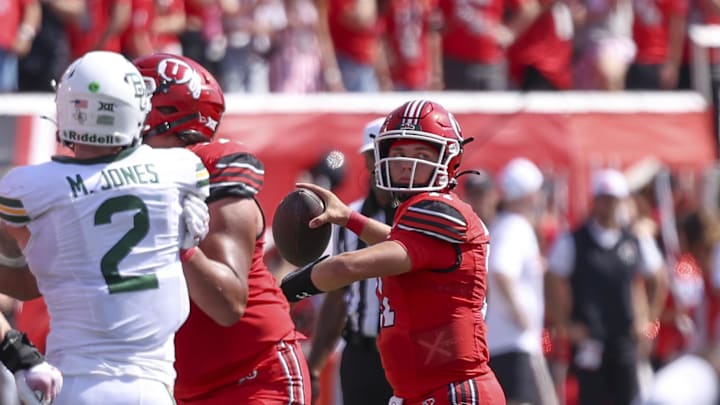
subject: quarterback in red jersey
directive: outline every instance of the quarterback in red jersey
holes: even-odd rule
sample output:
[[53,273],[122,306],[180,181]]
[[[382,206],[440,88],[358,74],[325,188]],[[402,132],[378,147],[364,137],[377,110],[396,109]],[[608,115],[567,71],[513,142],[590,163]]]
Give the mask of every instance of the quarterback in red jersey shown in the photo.
[[190,292],[191,305],[189,318],[176,335],[176,372],[175,398],[179,404],[235,405],[240,404],[310,404],[310,380],[306,362],[299,345],[302,336],[296,333],[294,324],[289,314],[289,305],[263,261],[265,222],[264,214],[255,196],[262,187],[264,175],[263,164],[239,143],[222,139],[212,141],[225,109],[223,94],[218,84],[209,72],[189,58],[168,54],[153,54],[133,61],[154,93],[143,142],[156,147],[187,146],[200,157],[210,173],[210,195],[207,201],[210,214],[209,233],[199,247],[208,258],[203,261],[193,261],[184,268]]
[[399,204],[391,227],[363,216],[352,210],[328,190],[309,184],[298,185],[317,192],[326,202],[326,212],[310,221],[311,228],[330,222],[349,228],[371,247],[316,261],[286,276],[280,287],[291,302],[320,292],[334,290],[361,279],[380,277],[377,291],[381,304],[380,330],[378,346],[384,368],[395,395],[390,403],[409,405],[434,404],[505,404],[502,390],[489,366],[484,317],[489,239],[487,228],[467,204],[450,191],[455,185],[465,141],[456,119],[439,104],[423,99],[406,103],[389,114],[375,142],[377,187],[393,192]]

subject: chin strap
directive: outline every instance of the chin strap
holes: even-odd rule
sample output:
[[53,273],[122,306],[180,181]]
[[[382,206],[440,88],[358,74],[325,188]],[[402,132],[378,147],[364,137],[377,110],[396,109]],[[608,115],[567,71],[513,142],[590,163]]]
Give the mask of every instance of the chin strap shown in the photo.
[[170,131],[174,128],[180,125],[191,121],[200,118],[200,112],[195,112],[197,113],[192,113],[177,119],[171,122],[165,121],[150,129],[144,134],[144,138],[147,139]]

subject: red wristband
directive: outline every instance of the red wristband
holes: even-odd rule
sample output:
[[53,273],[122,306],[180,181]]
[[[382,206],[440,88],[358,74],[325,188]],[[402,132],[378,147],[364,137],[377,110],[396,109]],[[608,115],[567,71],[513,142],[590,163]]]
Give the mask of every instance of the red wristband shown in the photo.
[[361,235],[363,230],[365,226],[370,219],[363,215],[358,213],[357,211],[353,211],[350,216],[346,225],[346,228],[350,230],[357,235]]
[[180,259],[183,263],[188,261],[193,257],[197,250],[197,247],[192,247],[188,249],[181,249],[180,252]]

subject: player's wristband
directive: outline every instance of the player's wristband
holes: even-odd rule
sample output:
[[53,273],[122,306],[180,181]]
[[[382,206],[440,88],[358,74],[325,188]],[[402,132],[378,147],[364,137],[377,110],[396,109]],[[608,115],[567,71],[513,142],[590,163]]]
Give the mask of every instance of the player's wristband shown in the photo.
[[354,233],[359,236],[362,232],[365,226],[369,222],[369,218],[361,214],[356,211],[352,211],[352,212],[345,227]]
[[197,247],[194,246],[188,249],[181,249],[180,252],[180,259],[182,263],[189,261],[194,256],[197,251]]
[[5,337],[0,344],[0,360],[12,374],[19,370],[28,369],[43,362],[44,358],[40,352],[36,348],[29,340],[26,335],[14,329],[10,329],[5,335]]
[[325,255],[300,268],[284,277],[281,283],[281,289],[289,302],[296,302],[308,297],[325,292],[317,288],[312,281],[311,276],[314,266],[330,256]]

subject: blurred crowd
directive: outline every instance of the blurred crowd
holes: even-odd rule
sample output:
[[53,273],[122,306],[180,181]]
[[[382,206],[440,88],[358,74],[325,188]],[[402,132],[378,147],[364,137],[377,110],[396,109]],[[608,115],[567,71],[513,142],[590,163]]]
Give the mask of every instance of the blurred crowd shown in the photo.
[[559,90],[684,89],[690,87],[688,28],[693,24],[720,23],[720,7],[715,0],[4,0],[0,2],[0,91],[52,91],[51,83],[71,61],[90,50],[99,49],[122,52],[130,59],[157,51],[183,54],[201,63],[218,77],[225,92],[277,92],[443,90]]
[[[519,306],[530,312],[515,315],[532,319],[533,313],[529,308],[546,308],[542,317],[542,348],[560,403],[668,404],[717,403],[720,372],[720,223],[716,192],[707,193],[707,184],[672,173],[655,159],[645,159],[621,171],[612,168],[596,170],[589,188],[592,195],[591,206],[586,216],[570,222],[565,212],[567,193],[563,178],[545,172],[541,186],[534,186],[530,175],[508,177],[508,169],[494,176],[485,171],[466,181],[462,190],[465,199],[489,225],[493,236],[493,254],[497,253],[503,241],[497,228],[510,208],[523,203],[537,237],[544,276],[544,291],[531,306]],[[527,272],[507,278],[506,288],[527,300]],[[523,251],[517,238],[510,238],[513,254],[517,256]],[[508,204],[507,196],[522,189],[522,198]],[[494,327],[490,294],[488,328]],[[631,289],[632,303],[624,300],[622,290]],[[635,253],[624,245],[631,239],[638,244]],[[492,256],[489,270],[491,286],[495,277]],[[639,264],[630,264],[633,256],[639,256]],[[490,350],[495,355],[507,349]]]

